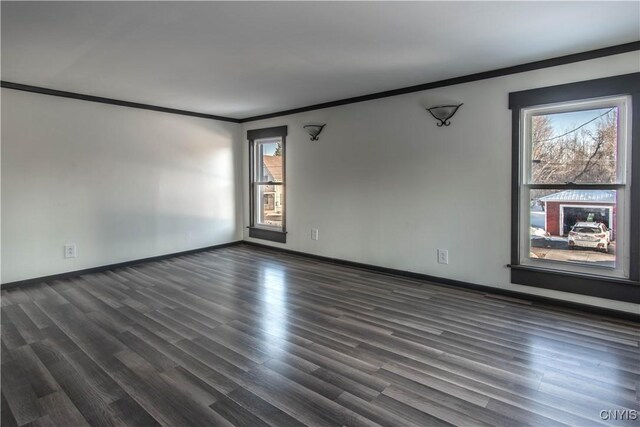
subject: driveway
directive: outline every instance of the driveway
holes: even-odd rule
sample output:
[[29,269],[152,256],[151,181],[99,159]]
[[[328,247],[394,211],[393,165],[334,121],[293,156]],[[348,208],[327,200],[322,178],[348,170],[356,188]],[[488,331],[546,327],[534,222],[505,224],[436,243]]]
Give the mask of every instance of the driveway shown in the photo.
[[615,267],[615,242],[611,243],[608,253],[599,252],[593,249],[585,248],[581,248],[569,249],[567,239],[563,237],[552,236],[547,238],[531,238],[531,252],[539,258],[559,261],[583,263],[608,267]]

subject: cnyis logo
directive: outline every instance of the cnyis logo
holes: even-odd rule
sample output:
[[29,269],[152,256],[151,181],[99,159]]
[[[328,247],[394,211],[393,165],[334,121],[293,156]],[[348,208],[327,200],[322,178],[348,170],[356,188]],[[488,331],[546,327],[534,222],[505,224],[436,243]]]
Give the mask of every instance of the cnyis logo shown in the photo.
[[638,420],[639,419],[637,410],[627,409],[608,409],[600,411],[600,416],[601,420],[632,421]]

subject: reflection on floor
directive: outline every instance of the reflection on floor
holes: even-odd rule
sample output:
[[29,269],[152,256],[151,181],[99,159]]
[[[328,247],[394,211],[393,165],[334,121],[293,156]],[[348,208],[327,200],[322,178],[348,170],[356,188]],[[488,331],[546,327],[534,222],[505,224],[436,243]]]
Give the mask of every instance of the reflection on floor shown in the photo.
[[2,425],[188,425],[294,426],[299,425],[541,425],[592,425],[612,423],[610,410],[639,410],[640,361],[638,324],[433,285],[429,283],[340,266],[243,245],[66,280],[51,282],[2,292]]

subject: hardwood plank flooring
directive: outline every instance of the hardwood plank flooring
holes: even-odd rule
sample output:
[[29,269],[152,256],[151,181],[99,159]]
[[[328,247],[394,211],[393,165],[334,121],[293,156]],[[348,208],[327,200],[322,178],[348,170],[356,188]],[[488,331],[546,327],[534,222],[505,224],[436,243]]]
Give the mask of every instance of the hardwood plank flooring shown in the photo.
[[[2,291],[2,382],[1,397],[2,425],[113,426],[231,426],[437,426],[452,425],[473,426],[638,425],[640,418],[640,324],[509,299],[333,264],[246,245],[241,245],[115,270]],[[618,413],[618,419],[600,417],[602,410]]]

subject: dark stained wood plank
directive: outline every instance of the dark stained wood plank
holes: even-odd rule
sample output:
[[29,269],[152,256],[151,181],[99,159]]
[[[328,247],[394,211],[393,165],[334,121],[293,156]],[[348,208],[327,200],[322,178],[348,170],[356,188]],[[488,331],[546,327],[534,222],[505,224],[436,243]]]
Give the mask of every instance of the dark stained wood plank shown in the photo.
[[18,425],[16,420],[4,396],[4,393],[1,393],[0,398],[1,396],[0,419],[0,424],[4,427],[17,427]]
[[38,329],[43,329],[54,324],[34,303],[25,303],[19,305],[28,317]]
[[264,364],[267,367],[285,377],[331,400],[335,400],[344,390],[328,382],[323,381],[321,377],[317,377],[301,371],[278,360],[273,359]]
[[228,397],[246,409],[248,409],[256,416],[270,425],[275,427],[282,426],[300,427],[305,425],[300,421],[293,417],[254,394],[243,388],[239,388],[230,393]]
[[245,426],[268,427],[269,425],[251,412],[249,409],[244,408],[229,398],[223,396],[222,398],[211,405],[211,408],[230,422],[233,426]]
[[164,425],[219,425],[225,423],[223,418],[208,408],[204,408],[180,392],[165,381],[152,366],[139,356],[131,351],[126,350],[116,355],[123,364],[112,366],[112,373],[118,382],[148,413]]
[[238,387],[233,381],[216,370],[214,366],[209,366],[187,352],[169,342],[163,340],[141,326],[137,326],[131,331],[140,338],[156,348],[159,351],[169,358],[180,362],[180,366],[203,380],[216,389],[223,393],[227,393]]
[[250,373],[243,385],[252,392],[297,419],[308,425],[372,425],[365,418],[308,389],[297,383],[288,379],[265,367],[260,367]]
[[30,383],[33,390],[38,397],[42,397],[60,390],[60,387],[49,371],[34,352],[30,346],[22,346],[11,351],[16,364]]
[[2,316],[3,318],[1,323],[2,333],[2,341],[6,347],[10,349],[22,346],[26,344],[25,340],[16,327],[10,320],[4,318],[4,307],[2,310]]
[[373,403],[377,407],[381,409],[390,415],[396,415],[417,425],[422,426],[451,426],[453,425],[430,414],[417,409],[404,403],[389,397],[382,393]]
[[153,427],[160,426],[159,422],[149,415],[134,399],[129,396],[127,396],[110,404],[111,408],[119,419],[124,421],[128,427]]
[[178,365],[175,369],[170,369],[165,371],[160,374],[165,381],[171,384],[180,392],[195,402],[203,406],[209,406],[225,396],[225,395],[217,390],[213,387],[192,374],[188,371]]
[[485,423],[470,415],[461,412],[451,407],[453,405],[447,405],[437,399],[430,396],[417,394],[397,386],[391,385],[383,392],[385,395],[402,402],[420,411],[451,424],[458,425],[474,425],[491,426],[491,424]]
[[24,427],[56,427],[56,424],[54,423],[49,415],[44,416],[26,424],[22,426]]
[[15,361],[3,364],[0,377],[2,393],[6,400],[6,403],[18,425],[22,425],[35,420],[46,414],[42,411],[38,398],[31,385],[25,372],[21,369],[19,363]]
[[256,367],[256,363],[229,348],[203,336],[193,339],[193,342],[208,350],[227,362],[243,370],[248,371]]
[[96,390],[75,370],[71,364],[64,360],[60,360],[48,366],[48,369],[62,388],[64,392],[89,424],[93,426],[125,426],[124,422],[118,418],[114,411]]
[[39,403],[42,408],[42,410],[50,419],[53,424],[59,426],[76,426],[80,427],[89,426],[88,423],[68,397],[63,391],[59,391],[40,398],[39,399]]
[[126,345],[132,350],[145,359],[159,371],[166,371],[178,366],[179,363],[167,357],[148,343],[144,341],[129,331],[126,331],[118,335],[119,340]]
[[[77,351],[64,354],[64,360],[70,363],[73,367],[96,391],[105,402],[110,403],[120,399],[126,396],[125,392],[103,368],[82,351]],[[52,345],[53,349],[60,350],[56,343]]]
[[640,409],[640,325],[635,323],[457,289],[242,245],[206,252],[2,291],[2,424],[9,426],[62,426],[89,425],[152,426],[204,425],[275,426],[330,425],[360,426],[537,425],[630,425],[624,421],[600,420],[600,409]]
[[0,340],[0,362],[3,364],[13,361],[13,357],[10,350],[9,350],[5,344],[4,340]]
[[389,427],[418,426],[423,425],[415,423],[411,420],[396,414],[378,405],[359,398],[347,392],[343,392],[336,400],[336,402],[358,413],[382,426]]

